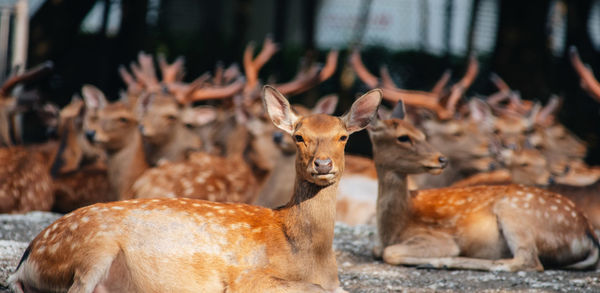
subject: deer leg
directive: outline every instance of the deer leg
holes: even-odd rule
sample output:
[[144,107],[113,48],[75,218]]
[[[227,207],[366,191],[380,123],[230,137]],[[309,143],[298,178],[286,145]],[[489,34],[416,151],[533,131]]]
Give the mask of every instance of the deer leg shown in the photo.
[[283,292],[287,293],[316,292],[345,292],[343,291],[329,291],[320,286],[319,285],[307,282],[286,280],[260,272],[253,272],[244,277],[237,279],[235,283],[231,287],[232,291],[241,292],[264,292],[268,293]]
[[414,235],[398,244],[388,246],[383,249],[383,258],[386,263],[395,264],[404,264],[400,261],[408,257],[417,258],[433,258],[459,256],[458,255],[460,251],[458,246],[454,240],[448,234],[442,233],[426,233]]
[[454,240],[450,235],[443,233],[437,233],[433,234],[416,235],[398,244],[392,245],[385,248],[383,254],[383,258],[386,263],[395,265],[422,266],[443,269],[459,269],[482,270],[486,271],[493,270],[496,264],[494,260],[481,259],[465,257],[459,257],[460,249]]
[[502,271],[543,271],[543,267],[539,259],[537,248],[534,237],[534,232],[529,230],[519,219],[518,215],[515,215],[515,211],[506,204],[502,203],[494,209],[498,219],[499,228],[504,237],[513,257],[512,259],[503,259],[495,261],[495,266],[491,269]]
[[90,262],[88,267],[75,272],[74,281],[67,293],[101,293],[107,291],[101,283],[108,274],[113,262],[117,256],[116,252],[115,254],[110,254],[95,258],[96,257],[89,257],[94,263]]

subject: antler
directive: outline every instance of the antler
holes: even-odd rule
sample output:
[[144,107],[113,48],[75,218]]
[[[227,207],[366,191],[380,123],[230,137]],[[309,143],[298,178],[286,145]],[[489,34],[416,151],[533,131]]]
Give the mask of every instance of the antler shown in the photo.
[[580,77],[580,84],[582,88],[586,91],[594,98],[598,101],[600,101],[600,84],[594,76],[592,71],[589,67],[589,65],[583,63],[581,59],[575,46],[570,46],[570,56],[571,62],[573,67]]
[[390,78],[386,77],[386,82],[380,82],[376,76],[370,73],[362,61],[358,50],[356,50],[351,54],[349,62],[360,79],[371,88],[375,88],[381,86],[383,87],[383,98],[394,103],[401,100],[408,105],[426,108],[435,112],[440,119],[447,119],[451,118],[453,113],[442,107],[439,103],[439,96],[430,92],[410,90],[404,90],[396,88]]
[[262,67],[278,50],[277,44],[275,44],[270,36],[267,36],[263,42],[263,46],[256,58],[252,59],[254,51],[254,43],[248,44],[244,52],[243,57],[243,63],[244,69],[246,76],[246,84],[244,87],[244,92],[249,92],[256,88],[258,84],[258,73]]
[[460,99],[471,85],[475,79],[478,73],[479,69],[479,64],[477,60],[473,54],[469,58],[467,69],[464,76],[460,81],[452,86],[448,100],[446,106],[447,111],[454,113],[455,111],[456,105]]
[[38,78],[50,72],[53,68],[53,61],[48,61],[44,63],[35,67],[24,73],[20,75],[16,75],[8,79],[0,88],[0,97],[4,97],[9,95],[13,88],[19,83],[24,81],[31,80]]
[[181,82],[185,73],[184,66],[185,59],[183,56],[179,56],[172,64],[168,64],[164,55],[165,54],[159,54],[157,59],[158,59],[159,66],[161,73],[163,83]]
[[535,123],[544,126],[548,126],[552,125],[555,119],[555,112],[559,109],[562,100],[559,96],[553,95],[548,102],[538,113],[535,118]]
[[328,53],[325,64],[322,68],[318,65],[314,64],[310,66],[305,70],[300,70],[299,72],[293,80],[285,83],[273,86],[276,88],[284,95],[293,95],[301,93],[330,78],[334,73],[337,67],[337,62],[339,53],[335,50],[333,50]]
[[441,96],[445,87],[449,81],[451,76],[452,71],[450,69],[446,69],[438,81],[434,86],[431,91],[434,94]]

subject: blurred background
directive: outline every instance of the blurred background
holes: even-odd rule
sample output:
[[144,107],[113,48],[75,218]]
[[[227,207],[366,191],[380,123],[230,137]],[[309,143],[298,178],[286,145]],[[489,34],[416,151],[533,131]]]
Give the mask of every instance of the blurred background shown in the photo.
[[[259,46],[269,33],[282,48],[261,72],[261,79],[283,81],[292,79],[302,57],[323,61],[326,51],[338,48],[341,52],[340,62],[335,76],[309,92],[291,98],[293,102],[313,105],[316,99],[324,94],[338,93],[340,97],[339,113],[347,109],[357,94],[368,88],[352,75],[347,63],[348,49],[361,47],[364,62],[372,72],[377,72],[381,64],[386,64],[397,84],[404,89],[430,89],[446,68],[453,71],[453,79],[458,79],[464,73],[467,57],[474,53],[481,65],[481,71],[466,96],[485,96],[497,90],[489,80],[490,73],[496,72],[514,89],[519,90],[523,98],[546,102],[552,93],[563,97],[564,102],[558,118],[589,145],[588,163],[600,164],[600,105],[583,91],[568,59],[569,46],[577,46],[583,60],[600,73],[600,0],[574,0],[570,1],[518,0],[225,0],[221,1],[171,0],[0,0],[0,42],[1,46],[0,79],[7,74],[11,67],[7,60],[26,62],[28,68],[50,59],[55,65],[54,72],[38,89],[45,98],[62,106],[86,83],[96,85],[113,99],[124,86],[117,73],[118,66],[132,62],[140,51],[165,54],[170,62],[180,55],[186,58],[186,81],[190,81],[222,62],[227,65],[241,60],[244,47],[253,40]],[[29,24],[25,44],[11,28],[22,22]],[[36,132],[25,128],[26,140],[37,140]],[[19,7],[26,12],[19,18],[14,12]],[[358,153],[371,148],[357,146]],[[17,42],[23,47],[6,45]]]

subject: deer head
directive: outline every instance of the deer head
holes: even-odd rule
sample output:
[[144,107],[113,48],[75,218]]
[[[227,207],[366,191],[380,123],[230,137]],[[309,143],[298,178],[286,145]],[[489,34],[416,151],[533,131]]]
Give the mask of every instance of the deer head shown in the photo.
[[131,137],[134,137],[136,132],[138,131],[137,118],[132,110],[132,105],[123,101],[119,101],[109,104],[103,93],[96,88],[84,86],[83,93],[87,108],[93,111],[85,122],[86,136],[90,141],[109,152],[116,152],[128,145]]
[[352,106],[350,112],[342,117],[334,117],[324,114],[320,114],[303,117],[293,112],[287,99],[272,87],[265,86],[263,94],[266,111],[275,126],[292,136],[296,144],[297,149],[296,166],[297,175],[301,179],[324,187],[338,181],[344,169],[344,149],[349,135],[366,127],[374,116],[381,99],[381,91],[375,90],[369,92],[358,99]]
[[423,173],[440,174],[447,164],[449,160],[427,142],[425,134],[405,120],[404,104],[400,101],[395,107],[393,111],[390,119],[380,120],[375,120],[368,128],[370,138],[373,144],[374,158],[376,165],[385,167],[388,170],[397,170],[407,174],[416,174]]

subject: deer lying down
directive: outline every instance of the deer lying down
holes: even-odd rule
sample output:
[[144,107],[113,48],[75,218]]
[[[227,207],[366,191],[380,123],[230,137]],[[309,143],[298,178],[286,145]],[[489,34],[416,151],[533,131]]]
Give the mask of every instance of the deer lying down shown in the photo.
[[344,149],[348,135],[367,126],[374,115],[381,99],[381,92],[377,90],[369,92],[356,101],[347,115],[340,118],[326,115],[295,116],[287,100],[273,88],[266,86],[263,91],[263,101],[273,124],[295,137],[297,148],[295,193],[287,205],[277,210],[248,205],[220,203],[180,198],[176,199],[139,199],[89,206],[66,215],[44,230],[32,241],[16,271],[9,279],[12,288],[18,292],[276,292],[329,292],[340,291],[335,255],[332,248],[336,195],[339,179],[344,169]]
[[389,264],[424,265],[440,268],[468,269],[498,271],[542,270],[546,267],[577,269],[592,268],[598,263],[599,248],[597,239],[587,220],[571,201],[557,194],[542,189],[520,185],[484,186],[422,190],[412,195],[406,187],[407,175],[425,172],[440,173],[445,164],[441,154],[432,148],[425,140],[425,135],[403,119],[403,111],[396,111],[401,114],[392,119],[375,122],[369,130],[379,181],[377,219],[380,247],[375,247],[375,254]]

